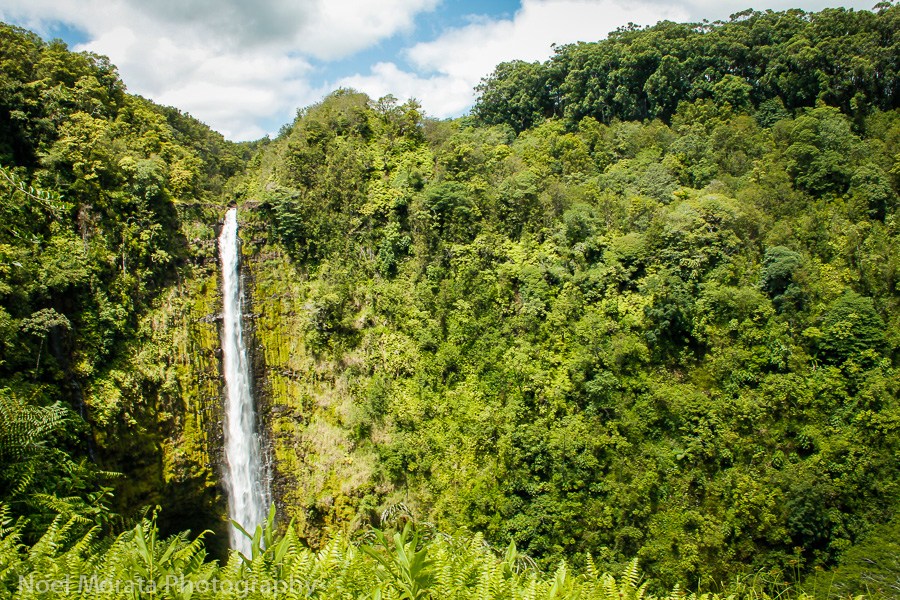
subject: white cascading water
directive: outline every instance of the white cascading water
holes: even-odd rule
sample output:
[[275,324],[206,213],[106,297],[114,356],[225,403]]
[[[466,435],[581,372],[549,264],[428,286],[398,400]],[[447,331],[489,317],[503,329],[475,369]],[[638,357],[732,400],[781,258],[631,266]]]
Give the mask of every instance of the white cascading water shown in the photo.
[[[256,416],[251,387],[250,366],[243,335],[242,314],[243,289],[240,268],[240,241],[238,235],[237,208],[230,208],[226,215],[224,225],[218,241],[222,266],[223,304],[223,333],[222,348],[226,390],[225,413],[225,452],[227,467],[226,480],[230,518],[252,534],[256,526],[265,520],[268,497],[264,468],[261,458],[260,439],[257,433]],[[251,542],[233,526],[229,528],[231,547],[249,556]]]

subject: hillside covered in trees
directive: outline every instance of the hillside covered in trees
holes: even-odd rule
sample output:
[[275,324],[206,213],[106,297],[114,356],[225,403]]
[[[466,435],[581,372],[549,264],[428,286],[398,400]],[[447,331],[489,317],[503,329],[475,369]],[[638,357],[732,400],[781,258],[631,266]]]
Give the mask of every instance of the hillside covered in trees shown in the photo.
[[[652,593],[711,590],[745,596],[804,590],[817,596],[897,597],[900,523],[900,292],[900,85],[897,74],[900,7],[884,4],[868,11],[740,13],[726,23],[674,24],[616,31],[602,42],[559,47],[547,63],[505,62],[483,81],[471,116],[442,122],[425,117],[417,104],[339,90],[299,113],[275,140],[232,144],[188,115],[129,94],[108,61],[3,25],[0,35],[0,594],[41,598],[19,578],[74,573],[152,579],[180,573],[192,581],[280,581],[291,575],[308,583],[300,597],[638,597],[638,565]],[[257,396],[272,464],[276,512],[253,556],[226,555],[223,512],[216,231],[227,206],[235,204],[240,217]]]

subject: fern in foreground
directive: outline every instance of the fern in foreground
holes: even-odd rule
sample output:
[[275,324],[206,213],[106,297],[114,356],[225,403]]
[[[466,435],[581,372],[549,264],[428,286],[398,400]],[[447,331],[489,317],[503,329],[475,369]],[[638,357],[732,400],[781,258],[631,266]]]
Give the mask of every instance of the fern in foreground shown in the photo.
[[[79,519],[58,517],[36,544],[29,548],[19,541],[23,522],[11,522],[7,507],[0,505],[0,598],[33,599],[53,598],[166,599],[178,600],[216,598],[294,598],[400,600],[513,599],[662,600],[648,593],[648,582],[642,580],[637,560],[632,561],[618,576],[600,572],[589,557],[585,571],[576,575],[564,562],[552,573],[542,573],[511,544],[502,557],[495,554],[479,535],[453,537],[408,524],[392,534],[373,529],[357,543],[338,535],[317,552],[302,545],[292,523],[279,536],[274,523],[274,513],[250,535],[254,545],[250,557],[233,552],[224,566],[208,560],[202,534],[191,541],[185,533],[160,540],[155,514],[111,540],[98,539],[99,527],[84,528]],[[687,594],[676,588],[665,599],[726,600],[718,594]],[[727,599],[750,598],[764,600],[772,597],[761,590],[747,587],[739,594],[727,595]],[[779,598],[812,599],[806,594],[780,594]]]

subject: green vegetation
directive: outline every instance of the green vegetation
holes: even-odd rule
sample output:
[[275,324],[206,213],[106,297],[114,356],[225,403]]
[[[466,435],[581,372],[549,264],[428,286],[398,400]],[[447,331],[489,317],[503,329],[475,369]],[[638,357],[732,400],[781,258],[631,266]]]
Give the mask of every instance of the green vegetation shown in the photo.
[[114,511],[129,519],[144,505],[164,504],[164,528],[182,529],[180,518],[217,528],[220,511],[212,465],[217,445],[207,443],[217,432],[218,393],[215,325],[196,321],[218,311],[213,225],[219,216],[225,180],[244,167],[244,151],[186,115],[127,94],[113,67],[104,57],[69,52],[61,42],[45,43],[32,34],[4,25],[0,29],[0,223],[0,412],[3,420],[1,498],[13,517],[29,517],[24,539],[30,540],[60,513],[114,526]]
[[479,85],[480,97],[473,112],[485,125],[507,124],[519,133],[540,123],[544,118],[555,117],[575,128],[585,116],[607,124],[615,120],[660,119],[668,123],[682,103],[705,99],[743,111],[754,107],[762,124],[768,125],[800,108],[811,107],[820,101],[861,119],[875,110],[893,110],[900,101],[900,84],[895,57],[898,52],[900,17],[891,3],[879,3],[873,12],[834,8],[811,14],[800,10],[781,12],[747,10],[733,15],[728,22],[676,23],[665,21],[644,30],[631,25],[612,32],[605,41],[557,46],[554,56],[543,64],[518,61],[503,63]]
[[[450,121],[427,120],[417,105],[340,90],[304,110],[274,141],[238,147],[183,114],[127,94],[109,62],[7,27],[0,30],[0,196],[3,200],[0,236],[0,592],[26,597],[18,576],[56,577],[66,572],[125,578],[274,582],[293,574],[319,597],[442,598],[644,597],[710,590],[745,598],[806,591],[816,597],[896,595],[900,436],[900,291],[900,114],[896,65],[899,6],[880,5],[876,12],[748,13],[715,25],[672,25],[616,32],[605,42],[562,47],[547,64],[506,63],[485,80],[473,116]],[[222,530],[222,499],[217,487],[220,436],[215,229],[227,203],[240,209],[259,402],[272,446],[280,525],[261,527],[254,557],[225,556],[220,535],[166,537],[184,528]],[[160,516],[142,520],[140,506],[163,505]]]
[[[19,577],[18,599],[147,598],[185,599],[228,598],[266,599],[275,597],[356,598],[391,600],[416,600],[421,598],[547,600],[562,598],[582,598],[586,600],[656,600],[641,577],[635,560],[617,577],[600,573],[590,561],[583,573],[575,574],[563,563],[551,574],[542,574],[511,544],[501,557],[486,547],[482,536],[452,537],[407,522],[403,529],[388,537],[379,529],[352,543],[342,536],[333,537],[317,554],[304,547],[291,526],[280,536],[273,526],[274,508],[267,522],[254,531],[252,557],[234,553],[225,565],[207,561],[201,537],[192,542],[182,536],[159,539],[155,517],[143,520],[114,539],[98,540],[94,528],[86,533],[58,519],[25,556],[16,552],[19,530],[5,526],[0,535],[0,585]],[[667,598],[720,600],[717,594],[686,594],[676,588]],[[746,596],[764,600],[772,597],[759,593]],[[796,595],[797,600],[811,600],[809,595]]]

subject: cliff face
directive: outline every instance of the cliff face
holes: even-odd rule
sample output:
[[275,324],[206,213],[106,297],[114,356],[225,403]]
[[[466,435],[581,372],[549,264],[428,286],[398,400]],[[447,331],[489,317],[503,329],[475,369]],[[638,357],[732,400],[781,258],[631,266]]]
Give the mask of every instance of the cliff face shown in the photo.
[[[375,456],[370,446],[361,447],[348,424],[357,417],[353,402],[357,377],[350,357],[330,360],[309,345],[315,288],[274,239],[258,202],[241,202],[238,213],[245,295],[245,335],[253,366],[254,393],[263,427],[261,431],[280,520],[296,519],[310,544],[318,545],[330,531],[354,529],[371,516],[381,500],[373,496]],[[204,211],[203,221],[193,222],[195,252],[189,272],[176,284],[166,290],[141,322],[141,337],[133,343],[130,360],[119,369],[130,377],[119,384],[132,390],[128,417],[97,432],[97,450],[107,468],[127,474],[116,487],[117,502],[125,513],[139,506],[161,506],[160,524],[164,531],[211,529],[215,534],[209,545],[213,553],[223,557],[227,542],[223,444],[223,388],[220,341],[221,290],[216,240],[221,209]],[[95,404],[90,389],[85,400],[89,408]]]
[[[222,471],[222,387],[219,326],[221,309],[215,220],[218,210],[210,210],[203,215],[209,222],[187,222],[193,230],[194,250],[190,265],[183,269],[177,282],[161,292],[147,313],[140,318],[137,337],[128,344],[117,364],[100,380],[86,386],[85,403],[93,420],[98,458],[106,470],[122,472],[125,477],[114,481],[118,509],[127,516],[142,506],[161,506],[159,524],[165,532],[212,530],[216,535],[210,539],[210,550],[222,556],[227,545],[224,490],[220,483]],[[98,416],[111,393],[121,397],[122,412],[101,421]]]
[[266,426],[273,479],[273,491],[280,514],[286,521],[294,518],[310,544],[317,546],[329,531],[352,529],[378,505],[369,496],[373,490],[372,475],[375,459],[371,449],[359,446],[346,425],[353,410],[352,371],[346,363],[318,358],[308,344],[306,333],[309,329],[311,284],[307,277],[271,238],[263,214],[250,207],[242,212],[247,291],[252,305],[252,324],[249,330],[253,340],[256,391],[261,417]]
[[106,57],[69,51],[61,41],[47,43],[23,30],[0,23],[0,59],[3,81],[0,91],[0,319],[0,403],[27,423],[37,415],[60,417],[42,419],[45,437],[23,452],[22,467],[0,482],[0,500],[38,525],[59,513],[80,515],[90,522],[107,513],[108,504],[127,520],[146,507],[162,506],[160,523],[166,531],[222,529],[223,500],[217,484],[221,422],[216,313],[219,309],[215,231],[229,196],[227,181],[244,168],[250,146],[231,143],[188,115],[129,94]]
[[[283,519],[295,519],[308,542],[317,547],[330,532],[352,530],[368,522],[378,522],[378,513],[386,506],[411,498],[386,471],[381,453],[392,439],[393,423],[385,419],[391,375],[399,372],[392,363],[397,347],[412,348],[415,344],[393,329],[381,308],[409,295],[409,278],[398,278],[396,286],[389,280],[408,251],[408,206],[434,161],[420,131],[420,116],[414,103],[400,106],[387,99],[376,107],[365,95],[343,91],[304,111],[291,130],[260,152],[234,187],[240,208],[248,293],[251,297],[258,405],[268,429],[276,499]],[[381,286],[375,291],[367,282]]]

